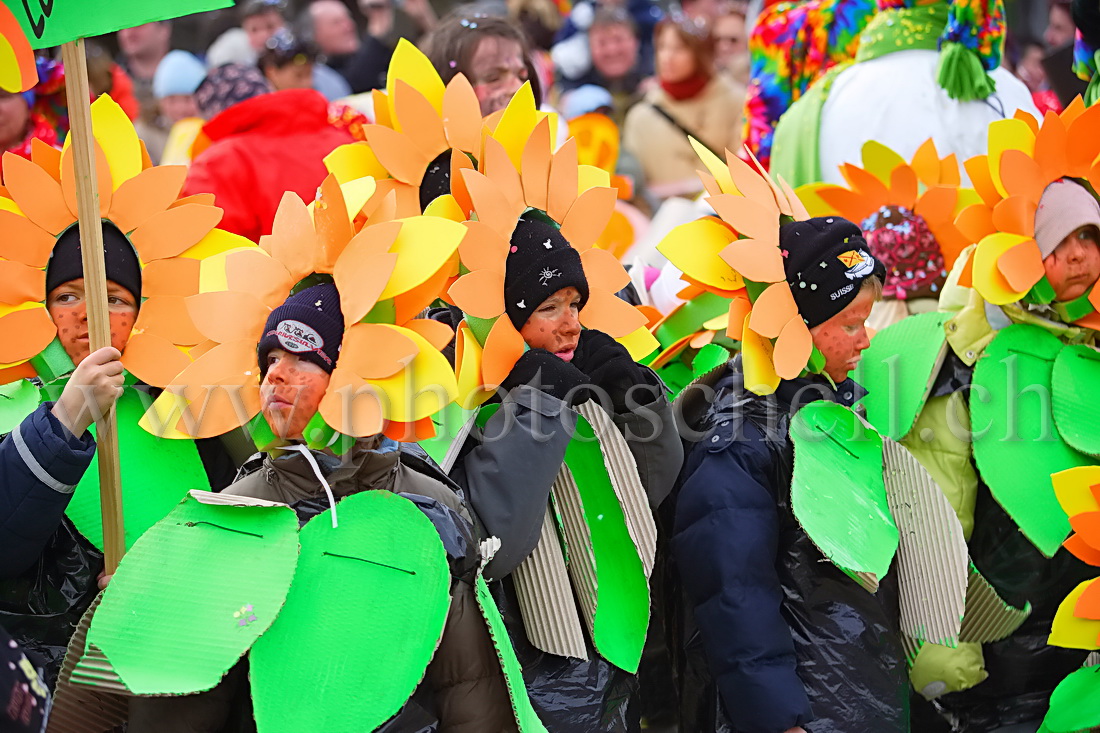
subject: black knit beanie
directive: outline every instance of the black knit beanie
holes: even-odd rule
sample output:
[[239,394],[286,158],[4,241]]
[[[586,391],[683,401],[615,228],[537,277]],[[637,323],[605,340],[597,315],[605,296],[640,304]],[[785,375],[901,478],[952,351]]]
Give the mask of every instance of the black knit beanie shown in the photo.
[[[126,288],[133,296],[139,307],[141,302],[141,268],[135,249],[123,233],[112,222],[104,221],[102,227],[106,279]],[[55,288],[67,282],[84,277],[79,229],[75,223],[62,233],[55,245],[46,269],[46,293],[51,292]]]
[[520,219],[510,239],[510,250],[506,262],[504,295],[506,312],[515,328],[519,331],[541,303],[557,291],[570,286],[575,287],[580,292],[582,308],[589,298],[589,290],[579,254],[563,237],[557,227],[535,218],[525,217]]
[[808,220],[791,222],[782,226],[780,232],[780,247],[785,253],[784,267],[786,276],[800,313],[809,328],[813,328],[837,314],[856,298],[864,280],[873,275],[884,279],[885,269],[882,263],[871,255],[871,251],[859,227],[848,220],[838,217],[816,217]]
[[280,306],[272,311],[267,320],[257,350],[261,376],[266,375],[266,358],[271,349],[280,348],[318,365],[329,374],[333,373],[339,353],[344,329],[344,319],[336,286],[331,283],[323,283],[303,290],[291,296]]

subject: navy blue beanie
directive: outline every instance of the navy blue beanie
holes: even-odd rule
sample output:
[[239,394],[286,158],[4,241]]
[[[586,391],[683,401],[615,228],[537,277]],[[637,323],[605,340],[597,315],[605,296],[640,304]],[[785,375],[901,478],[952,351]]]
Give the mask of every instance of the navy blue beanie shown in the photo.
[[296,354],[299,358],[314,362],[330,375],[333,371],[339,354],[344,328],[344,320],[336,287],[331,283],[323,283],[303,290],[291,296],[280,306],[272,311],[267,320],[257,349],[258,361],[262,377],[267,372],[266,359],[269,352],[277,348]]

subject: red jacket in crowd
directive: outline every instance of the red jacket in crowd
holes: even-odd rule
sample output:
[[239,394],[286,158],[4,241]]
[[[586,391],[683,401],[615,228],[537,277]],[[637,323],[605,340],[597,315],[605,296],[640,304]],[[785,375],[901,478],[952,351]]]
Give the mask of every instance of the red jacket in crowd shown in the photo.
[[213,143],[192,162],[183,194],[214,193],[218,205],[225,213],[219,227],[258,242],[261,236],[270,233],[276,211],[284,191],[294,191],[307,203],[313,200],[317,189],[327,173],[322,159],[337,146],[354,141],[349,133],[335,128],[328,121],[328,103],[320,93],[309,89],[295,89],[264,94],[236,104],[211,119],[202,129]]

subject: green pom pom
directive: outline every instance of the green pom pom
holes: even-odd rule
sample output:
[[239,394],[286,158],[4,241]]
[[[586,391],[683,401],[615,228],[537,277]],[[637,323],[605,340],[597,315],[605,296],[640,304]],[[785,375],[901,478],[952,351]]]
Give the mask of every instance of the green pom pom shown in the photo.
[[[1100,72],[1093,74],[1089,82],[1083,98],[1086,107],[1091,106],[1096,103],[1100,96]],[[1094,59],[1096,64],[1100,64],[1100,50],[1094,54]],[[1095,67],[1100,69],[1100,66]]]
[[951,98],[960,101],[969,101],[985,99],[995,92],[995,82],[985,71],[979,56],[961,44],[953,42],[944,42],[941,48],[937,73],[938,82]]

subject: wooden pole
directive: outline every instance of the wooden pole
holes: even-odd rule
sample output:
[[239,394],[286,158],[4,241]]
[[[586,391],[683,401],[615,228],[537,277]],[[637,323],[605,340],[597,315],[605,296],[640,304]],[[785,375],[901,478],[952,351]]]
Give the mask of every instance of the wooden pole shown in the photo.
[[[83,38],[62,45],[64,69],[79,218],[78,222],[81,245],[90,347],[92,351],[111,345],[111,339],[100,211],[95,164],[94,143],[90,112],[90,97]],[[125,551],[116,416],[113,408],[101,419],[96,421],[97,456],[99,469],[103,536],[106,574],[113,573]]]

